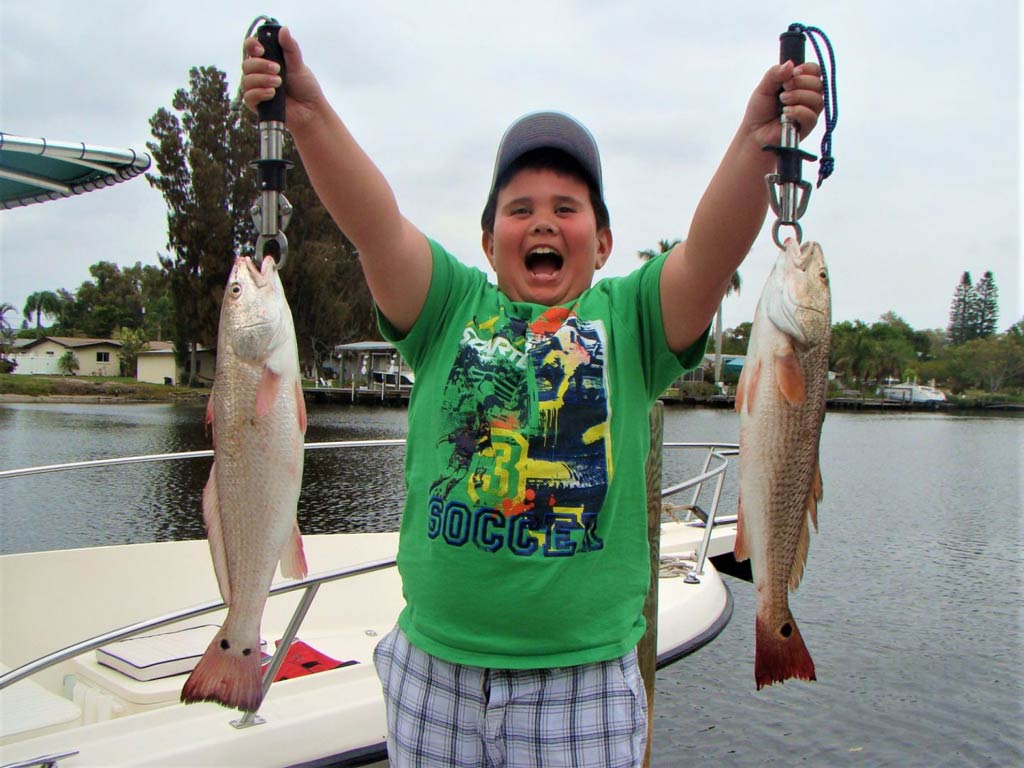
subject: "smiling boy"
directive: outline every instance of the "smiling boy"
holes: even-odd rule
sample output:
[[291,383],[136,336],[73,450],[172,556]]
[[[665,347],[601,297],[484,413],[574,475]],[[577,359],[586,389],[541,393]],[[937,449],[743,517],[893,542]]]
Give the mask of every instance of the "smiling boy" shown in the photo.
[[[395,766],[636,766],[644,759],[646,701],[634,648],[644,630],[642,606],[649,579],[644,468],[648,444],[647,411],[673,379],[700,362],[712,313],[762,225],[768,202],[763,179],[775,160],[760,147],[778,142],[778,97],[806,135],[821,112],[821,84],[814,64],[772,66],[756,88],[738,131],[694,215],[687,241],[625,277],[593,281],[613,250],[597,144],[587,129],[561,112],[532,113],[513,123],[500,142],[482,223],[482,246],[498,280],[495,287],[483,273],[462,264],[403,217],[389,185],[328,104],[287,28],[279,35],[288,70],[288,125],[319,197],[357,249],[386,337],[393,340],[418,375],[410,406],[406,464],[407,497],[402,519],[398,560],[406,603],[395,630],[382,640],[374,654],[387,705],[389,757]],[[243,65],[245,102],[252,109],[280,84],[276,64],[250,57]],[[252,38],[245,51],[254,58],[263,53]]]

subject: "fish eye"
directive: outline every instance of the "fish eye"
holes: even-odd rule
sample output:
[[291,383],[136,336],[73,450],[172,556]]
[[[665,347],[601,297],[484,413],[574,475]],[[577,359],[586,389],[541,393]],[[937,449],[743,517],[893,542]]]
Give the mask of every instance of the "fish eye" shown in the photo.
[[823,268],[819,273],[820,280],[826,284],[828,284],[829,280],[827,271]]
[[232,297],[237,297],[241,294],[242,290],[240,283],[234,281],[229,287],[229,291]]

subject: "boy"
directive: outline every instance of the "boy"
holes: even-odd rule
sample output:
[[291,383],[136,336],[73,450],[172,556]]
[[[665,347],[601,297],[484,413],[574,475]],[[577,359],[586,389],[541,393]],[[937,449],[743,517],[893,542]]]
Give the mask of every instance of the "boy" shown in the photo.
[[[394,766],[560,765],[637,766],[644,757],[647,705],[634,649],[643,632],[642,606],[648,583],[644,472],[649,407],[671,381],[701,360],[710,320],[732,275],[760,230],[768,203],[763,179],[775,162],[761,147],[778,142],[778,100],[807,134],[823,108],[817,66],[784,64],[770,68],[751,97],[744,120],[696,211],[686,242],[625,277],[591,283],[612,252],[612,239],[596,142],[583,126],[561,113],[533,113],[512,124],[499,146],[491,188],[482,219],[482,244],[498,283],[461,264],[404,218],[386,181],[331,109],[287,28],[279,35],[287,66],[288,125],[319,197],[359,252],[364,274],[379,311],[381,329],[416,370],[417,383],[410,406],[406,466],[407,497],[402,520],[398,560],[407,606],[374,655],[387,704],[389,756]],[[242,90],[249,108],[272,96],[281,79],[254,39],[247,40]]]

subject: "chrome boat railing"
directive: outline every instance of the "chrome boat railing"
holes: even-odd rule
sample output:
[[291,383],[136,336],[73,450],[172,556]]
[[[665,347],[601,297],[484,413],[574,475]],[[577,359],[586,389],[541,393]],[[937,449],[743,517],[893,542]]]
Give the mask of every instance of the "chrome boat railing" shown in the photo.
[[[738,454],[737,444],[723,443],[666,442],[663,447],[669,449],[702,449],[707,451],[701,472],[688,480],[662,489],[662,500],[693,489],[691,502],[683,508],[700,518],[704,526],[704,533],[691,574],[702,575],[714,525],[735,522],[735,517],[718,517],[717,509],[721,496],[729,457]],[[79,642],[45,655],[0,675],[0,690],[53,666],[116,641],[224,609],[227,605],[221,600],[204,603],[126,626]],[[302,590],[303,594],[290,619],[286,630],[264,674],[262,691],[266,694],[321,585],[345,578],[364,574],[395,566],[395,558],[387,558],[312,575],[302,580],[272,586],[269,597]],[[0,480],[39,474],[90,468],[194,458],[213,457],[213,450],[195,451],[93,460],[0,471]],[[400,447],[405,445],[405,439],[382,439],[307,443],[305,449]],[[697,504],[705,483],[715,483],[709,508],[706,512]],[[240,728],[263,722],[255,712],[248,712],[240,719],[231,724]]]

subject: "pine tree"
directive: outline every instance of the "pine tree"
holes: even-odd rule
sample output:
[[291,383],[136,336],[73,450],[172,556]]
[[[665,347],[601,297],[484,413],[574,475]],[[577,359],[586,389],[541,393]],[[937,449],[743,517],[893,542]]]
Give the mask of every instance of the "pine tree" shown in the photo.
[[975,287],[975,323],[976,337],[985,338],[995,335],[997,330],[998,312],[998,291],[992,271],[987,271]]
[[974,319],[976,302],[975,298],[976,294],[969,271],[964,272],[957,287],[954,292],[950,310],[950,321],[947,330],[947,336],[951,345],[958,345],[976,337],[976,325]]
[[[256,132],[250,121],[231,108],[226,75],[212,66],[190,69],[189,87],[176,90],[172,102],[173,111],[161,107],[149,121],[155,141],[146,143],[153,156],[158,174],[147,174],[148,182],[162,192],[167,205],[168,247],[172,254],[159,260],[169,275],[175,306],[173,337],[181,365],[187,351],[194,352],[196,344],[212,346],[216,338],[220,297],[236,253],[253,251],[249,212],[255,180],[247,161],[256,155]],[[190,378],[196,365],[189,365]]]
[[[222,294],[235,254],[253,255],[257,233],[248,210],[259,193],[249,161],[259,156],[256,118],[230,102],[225,74],[213,67],[192,68],[189,86],[175,91],[171,109],[161,108],[149,120],[155,141],[148,143],[159,173],[147,175],[151,185],[162,191],[167,207],[169,254],[159,259],[169,279],[169,293],[173,300],[173,317],[166,318],[167,331],[181,357],[198,344],[215,344]],[[286,195],[295,209],[287,228],[288,262],[280,274],[293,315],[301,363],[306,367],[326,362],[336,343],[379,336],[373,302],[361,273],[356,250],[338,229],[313,190],[290,137],[285,140],[284,154],[296,166],[288,173]]]

